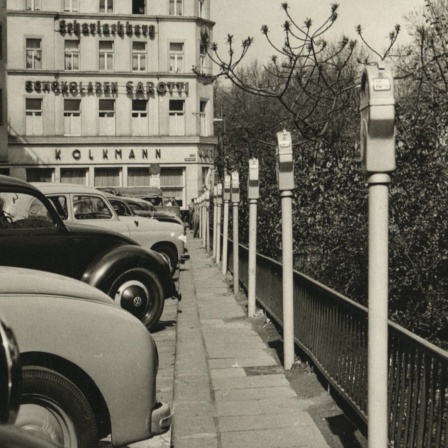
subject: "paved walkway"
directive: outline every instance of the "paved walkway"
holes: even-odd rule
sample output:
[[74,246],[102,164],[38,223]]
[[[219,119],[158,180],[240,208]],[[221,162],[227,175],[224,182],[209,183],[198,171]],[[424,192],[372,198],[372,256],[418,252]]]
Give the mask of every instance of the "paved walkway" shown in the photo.
[[[160,447],[173,446],[177,448],[234,448],[307,447],[318,448],[329,447],[308,413],[304,410],[306,406],[297,396],[282,372],[278,373],[279,369],[257,369],[268,374],[250,375],[258,367],[279,365],[274,351],[267,346],[253,329],[242,308],[236,301],[219,268],[201,245],[201,240],[189,238],[188,246],[192,258],[181,268],[180,283],[183,297],[177,308],[177,328],[174,363],[173,341],[175,308],[167,309],[163,317],[165,329],[154,335],[159,348],[161,363],[158,381],[158,394],[161,399],[172,403],[173,423],[170,433],[153,439],[144,447]],[[174,391],[170,386],[169,376],[174,368]],[[166,312],[171,317],[166,320]]]

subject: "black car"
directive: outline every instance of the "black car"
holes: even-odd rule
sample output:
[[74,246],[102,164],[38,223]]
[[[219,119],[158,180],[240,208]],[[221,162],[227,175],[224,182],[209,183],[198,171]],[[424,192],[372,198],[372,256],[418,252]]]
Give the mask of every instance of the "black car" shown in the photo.
[[123,235],[96,227],[78,224],[65,224],[61,219],[55,207],[38,189],[19,179],[0,175],[0,265],[21,267],[57,273],[81,280],[98,288],[113,298],[125,309],[141,320],[149,330],[158,322],[162,313],[165,299],[178,295],[175,286],[170,276],[170,268],[168,259],[157,252],[144,249],[131,239]]

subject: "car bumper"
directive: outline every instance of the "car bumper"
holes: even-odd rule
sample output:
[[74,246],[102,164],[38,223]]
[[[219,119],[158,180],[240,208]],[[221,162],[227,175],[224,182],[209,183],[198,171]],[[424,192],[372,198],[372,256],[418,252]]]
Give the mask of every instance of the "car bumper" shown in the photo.
[[151,416],[151,437],[162,434],[166,432],[170,429],[171,423],[171,412],[170,407],[167,403],[157,402],[152,411]]

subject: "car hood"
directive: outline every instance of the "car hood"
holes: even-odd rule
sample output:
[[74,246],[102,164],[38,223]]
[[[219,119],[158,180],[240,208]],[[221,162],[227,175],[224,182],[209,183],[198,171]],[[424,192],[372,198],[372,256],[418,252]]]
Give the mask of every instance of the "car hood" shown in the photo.
[[184,230],[182,225],[176,223],[159,221],[156,219],[152,219],[147,217],[137,216],[120,216],[119,220],[133,224],[130,225],[134,226],[136,221],[139,223],[138,228],[139,231],[165,231],[171,233],[172,238],[183,234]]
[[0,296],[27,295],[61,296],[66,298],[86,300],[117,306],[114,300],[96,288],[80,281],[52,273],[15,267],[0,266]]
[[120,233],[104,228],[92,225],[73,223],[68,222],[64,220],[64,223],[71,233],[88,237],[95,237],[96,235],[100,235],[104,237],[108,237],[116,240],[122,244],[139,245],[134,240]]

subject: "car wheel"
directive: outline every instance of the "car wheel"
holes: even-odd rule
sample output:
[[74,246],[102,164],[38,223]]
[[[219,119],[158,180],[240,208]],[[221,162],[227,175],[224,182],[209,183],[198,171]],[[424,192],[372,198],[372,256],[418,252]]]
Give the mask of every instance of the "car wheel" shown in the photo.
[[159,253],[164,254],[169,258],[170,262],[170,273],[172,277],[175,273],[177,268],[178,262],[177,255],[176,251],[172,248],[168,246],[157,246],[154,250]]
[[132,268],[119,275],[117,279],[113,282],[108,293],[120,306],[142,321],[145,326],[150,330],[159,320],[164,308],[164,299],[163,288],[156,274],[146,269],[140,268]]
[[90,404],[78,387],[66,378],[51,370],[35,366],[23,367],[23,378],[21,404],[16,424],[64,448],[97,448],[99,443],[96,420]]

